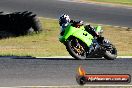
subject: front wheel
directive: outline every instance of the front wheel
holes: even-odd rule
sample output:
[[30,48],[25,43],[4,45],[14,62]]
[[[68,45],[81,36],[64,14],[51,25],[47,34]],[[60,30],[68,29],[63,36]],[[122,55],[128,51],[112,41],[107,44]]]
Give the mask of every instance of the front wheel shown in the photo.
[[106,48],[105,55],[104,53],[104,58],[108,60],[112,60],[116,59],[117,55],[117,50],[113,44],[110,44],[110,46]]
[[66,48],[70,55],[76,59],[81,60],[87,59],[86,58],[87,54],[86,56],[86,44],[81,41],[80,39],[73,37],[68,40],[67,41],[65,44]]

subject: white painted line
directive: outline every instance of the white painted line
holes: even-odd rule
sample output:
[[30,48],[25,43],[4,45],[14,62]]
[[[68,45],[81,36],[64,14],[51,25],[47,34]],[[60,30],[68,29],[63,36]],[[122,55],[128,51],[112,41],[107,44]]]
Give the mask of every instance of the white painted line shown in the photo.
[[122,86],[120,87],[128,86],[126,87],[131,86],[132,86],[132,85],[126,85],[128,84],[124,85],[120,84],[122,85],[116,85],[110,84],[112,85],[108,84],[110,85],[105,84],[107,85],[83,85],[85,86],[89,86],[93,87],[91,86],[99,87],[103,87],[107,86],[111,87],[118,86],[116,87]]
[[[35,57],[38,58],[74,58],[71,56],[54,56],[52,57]],[[132,56],[117,56],[117,58],[132,58]]]
[[[69,86],[71,85],[68,85],[64,86],[17,86],[12,88],[65,88],[68,87],[66,88],[73,87],[79,87],[79,85],[73,85]],[[0,86],[0,88],[1,88],[1,87]]]
[[115,26],[113,27],[120,28],[120,26],[119,26]]
[[81,2],[78,0],[59,0],[57,1],[69,2]]
[[132,58],[132,56],[117,56],[117,58]]
[[127,29],[128,29],[128,27],[122,27],[120,28]]
[[80,87],[132,87],[132,85],[126,85],[128,84],[125,85],[121,85],[123,84],[119,85],[112,85],[114,84],[109,85],[111,84],[107,85],[108,84],[102,85],[97,84],[99,85],[94,84],[96,85],[92,84],[88,84],[87,86],[87,84],[83,86],[77,85],[73,85],[69,86],[71,85],[61,86],[23,86],[9,87],[0,87],[1,88],[70,88],[75,87],[73,88]]
[[16,87],[0,87],[1,88],[18,88]]
[[74,58],[71,56],[53,56],[51,57],[35,57],[38,58]]
[[[58,56],[46,57],[25,57],[27,56],[23,57],[22,56],[18,57],[14,56],[12,57],[9,56],[5,57],[0,57],[1,58],[19,58],[23,59],[21,58],[25,59],[23,58],[28,59],[38,59],[36,58],[40,59],[44,59],[42,58],[47,59],[54,59],[58,58],[59,59],[64,59],[62,58],[67,59],[75,59],[71,56]],[[132,56],[117,56],[117,58],[128,58],[132,59]],[[96,59],[98,58],[94,58],[92,59]]]

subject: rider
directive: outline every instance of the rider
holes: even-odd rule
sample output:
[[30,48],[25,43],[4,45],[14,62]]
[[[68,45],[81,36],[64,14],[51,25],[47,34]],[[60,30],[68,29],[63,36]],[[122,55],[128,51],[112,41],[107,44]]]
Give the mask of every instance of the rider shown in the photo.
[[[69,16],[66,14],[62,14],[59,19],[59,23],[61,27],[61,31],[60,34],[63,35],[64,33],[65,28],[67,27],[69,23],[73,24],[77,24],[78,23],[83,25],[83,21],[75,21],[71,20]],[[85,28],[85,30],[93,36],[96,37],[98,42],[101,43],[103,42],[104,38],[99,36],[98,33],[96,33],[95,29],[89,25],[86,25]]]

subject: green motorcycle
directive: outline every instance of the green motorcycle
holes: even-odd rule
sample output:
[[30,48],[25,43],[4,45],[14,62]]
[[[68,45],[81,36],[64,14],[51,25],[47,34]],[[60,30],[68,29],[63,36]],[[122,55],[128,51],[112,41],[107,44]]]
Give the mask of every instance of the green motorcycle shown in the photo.
[[[75,58],[75,59],[82,60],[86,59],[87,58],[100,58],[104,57],[105,59],[112,60],[116,59],[117,55],[117,51],[115,47],[112,43],[108,42],[104,42],[101,44],[97,41],[96,40],[91,34],[86,31],[84,25],[77,25],[77,24],[75,25],[69,24],[65,29],[60,35],[59,37],[59,41],[65,45],[67,50],[71,56]],[[100,33],[100,36],[102,36],[101,33],[102,35],[102,30],[101,26],[98,26],[95,28],[96,32]]]

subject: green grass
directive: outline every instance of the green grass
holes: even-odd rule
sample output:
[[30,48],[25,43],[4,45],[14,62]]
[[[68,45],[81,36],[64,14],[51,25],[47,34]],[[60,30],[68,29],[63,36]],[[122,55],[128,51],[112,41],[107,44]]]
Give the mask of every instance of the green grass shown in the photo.
[[83,1],[88,1],[101,2],[109,3],[120,4],[128,5],[132,5],[132,0],[80,0]]
[[[31,56],[36,57],[53,56],[65,56],[69,55],[64,45],[59,42],[58,38],[60,30],[59,30],[60,28],[57,20],[47,19],[40,17],[42,18],[40,18],[43,30],[42,33],[29,35],[26,36],[14,37],[9,38],[0,40],[0,55],[3,56]],[[132,56],[132,31],[130,30],[123,29],[119,28],[115,28],[110,26],[103,26],[104,32],[104,36],[114,43],[117,48],[119,52],[117,53],[120,55],[125,55]]]

